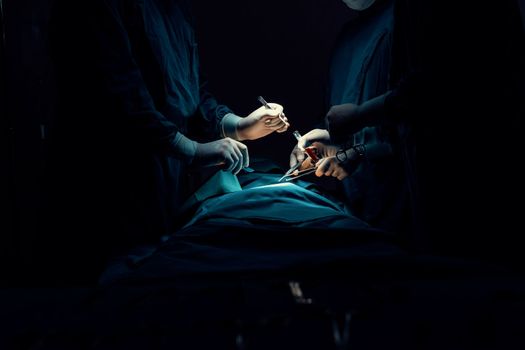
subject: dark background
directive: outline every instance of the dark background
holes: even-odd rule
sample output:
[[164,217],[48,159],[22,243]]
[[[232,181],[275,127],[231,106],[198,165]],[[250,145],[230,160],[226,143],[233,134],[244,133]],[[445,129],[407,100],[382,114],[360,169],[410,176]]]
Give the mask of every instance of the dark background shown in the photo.
[[[212,90],[220,101],[228,105],[242,117],[259,106],[256,97],[261,94],[269,101],[283,104],[293,129],[305,134],[324,114],[324,84],[331,47],[341,26],[357,15],[338,0],[269,0],[259,2],[240,0],[206,1],[194,0],[195,12],[203,67],[210,81]],[[41,233],[42,180],[49,130],[53,120],[54,96],[53,74],[47,51],[47,26],[52,0],[0,0],[3,7],[2,25],[5,41],[0,50],[1,79],[0,94],[1,131],[0,164],[0,206],[2,213],[0,220],[0,271],[10,272],[31,264],[34,237]],[[294,141],[290,132],[249,143],[251,156],[269,156],[285,167]],[[519,0],[524,14],[525,0]]]
[[[260,105],[256,98],[260,95],[264,96],[266,100],[282,104],[291,123],[292,131],[296,129],[303,133],[309,131],[312,125],[324,116],[324,84],[331,48],[342,25],[356,15],[340,0],[281,1],[275,0],[254,3],[250,1],[213,1],[194,0],[203,69],[209,78],[212,90],[219,100],[230,106],[238,115],[245,116]],[[294,146],[295,140],[291,133],[272,135],[268,138],[249,143],[250,150],[255,154],[267,156],[284,164],[288,162],[289,152]]]

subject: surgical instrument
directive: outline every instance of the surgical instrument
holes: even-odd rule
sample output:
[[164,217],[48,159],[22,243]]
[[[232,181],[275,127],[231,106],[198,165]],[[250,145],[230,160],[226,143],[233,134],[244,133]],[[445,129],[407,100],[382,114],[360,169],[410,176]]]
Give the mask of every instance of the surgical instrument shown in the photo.
[[302,137],[300,133],[296,130],[293,133],[293,135],[296,139],[299,143],[301,137]]
[[[302,164],[302,162],[298,162],[298,163],[288,170],[278,181],[278,182],[287,181],[297,178],[297,175],[302,176],[310,174],[312,171],[305,173],[304,174],[305,170],[302,171],[298,171],[300,172],[294,176],[292,175]],[[313,147],[308,147],[304,150],[312,160],[313,164],[315,164],[319,159]],[[293,133],[293,135],[298,142],[302,136],[301,135],[296,129]],[[308,170],[312,170],[312,169],[305,169]],[[315,168],[313,169],[315,171]]]
[[[262,96],[260,96],[259,95],[258,100],[266,109],[273,109],[266,101]],[[287,124],[287,122],[282,116],[282,114],[279,114],[279,119],[286,124]]]
[[[312,160],[314,164],[320,159],[315,151],[315,147],[305,147],[304,150]],[[296,129],[293,133],[293,136],[298,140],[296,141],[300,141],[301,135]]]
[[295,171],[302,165],[302,162],[298,162],[298,163],[288,170],[278,181],[278,182],[282,182],[285,177],[289,176]]
[[316,167],[312,167],[301,171],[298,171],[297,174],[291,173],[293,174],[285,174],[280,180],[279,178],[279,182],[288,182],[297,179],[315,172],[317,169]]

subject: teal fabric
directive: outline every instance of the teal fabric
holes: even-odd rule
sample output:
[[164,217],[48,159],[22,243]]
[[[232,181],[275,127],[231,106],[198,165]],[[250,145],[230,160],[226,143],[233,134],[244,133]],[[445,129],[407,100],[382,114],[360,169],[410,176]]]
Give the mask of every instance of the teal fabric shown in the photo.
[[[332,57],[328,85],[328,102],[330,106],[348,103],[360,104],[387,92],[390,87],[389,80],[390,76],[394,30],[394,0],[388,0],[377,4],[369,9],[360,13],[358,18],[346,25],[339,36]],[[375,126],[366,128],[348,137],[351,144],[366,144],[368,151],[366,157],[342,183],[347,197],[347,202],[355,215],[375,227],[394,232],[402,232],[406,230],[406,206],[407,198],[403,164],[398,153],[389,154],[387,150],[393,150],[396,143],[397,130],[390,126]]]
[[181,210],[184,213],[209,198],[220,195],[239,191],[243,190],[236,176],[229,172],[221,170],[214,175],[191,196],[184,204]]
[[314,222],[321,220],[325,226],[327,218],[332,218],[331,222],[343,228],[367,228],[368,225],[352,216],[343,204],[316,191],[312,188],[312,184],[306,182],[290,183],[277,183],[280,174],[269,174],[259,173],[245,175],[257,179],[250,181],[242,188],[237,177],[222,170],[216,174],[194,194],[186,204],[185,208],[194,207],[201,202],[192,218],[185,227],[191,226],[201,222],[239,220],[255,224],[266,223],[278,223],[297,226],[307,225],[311,227]]

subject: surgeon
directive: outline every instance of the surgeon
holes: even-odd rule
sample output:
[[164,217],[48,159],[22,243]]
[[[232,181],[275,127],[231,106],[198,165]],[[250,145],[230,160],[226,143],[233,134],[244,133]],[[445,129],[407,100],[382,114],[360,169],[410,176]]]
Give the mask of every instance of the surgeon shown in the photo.
[[72,264],[86,271],[98,270],[110,257],[138,244],[156,242],[161,236],[171,233],[177,225],[177,213],[182,203],[189,195],[196,177],[209,169],[221,169],[237,174],[249,165],[249,151],[242,141],[259,139],[274,132],[283,133],[289,126],[281,105],[270,104],[271,109],[260,107],[245,117],[238,116],[227,107],[218,103],[210,92],[201,71],[190,6],[186,0],[96,0],[73,2],[64,0],[57,3],[52,23],[52,46],[57,75],[59,102],[51,160],[53,216],[61,229],[52,233],[55,245]]
[[[345,134],[343,147],[348,154],[339,153],[339,160],[334,157],[337,151],[328,146],[319,146],[328,157],[319,163],[316,175],[334,177],[342,182],[347,203],[354,214],[374,226],[393,232],[405,231],[409,223],[406,216],[407,206],[407,195],[400,154],[393,149],[397,133],[395,127],[387,126],[369,126],[355,133]],[[343,1],[349,8],[358,12],[358,17],[347,24],[340,33],[333,52],[328,79],[326,100],[329,108],[347,103],[359,104],[383,94],[389,90],[389,72],[391,68],[392,47],[394,24],[394,0],[365,1]],[[327,129],[314,129],[303,136],[291,154],[290,160],[291,166],[304,160],[304,153],[300,150],[313,141],[330,142],[330,135]]]
[[[522,198],[523,188],[522,181],[523,173],[517,165],[523,149],[520,139],[523,134],[523,125],[525,86],[523,29],[516,0],[505,0],[497,3],[486,1],[446,3],[432,0],[395,0],[391,67],[388,72],[390,84],[387,92],[360,102],[351,102],[332,106],[326,117],[325,139],[342,146],[350,136],[371,126],[395,126],[398,139],[396,146],[402,155],[414,226],[413,246],[418,250],[440,251],[449,254],[470,254],[497,257],[508,256],[513,246],[512,231],[521,215],[508,196]],[[348,1],[365,8],[371,1]]]

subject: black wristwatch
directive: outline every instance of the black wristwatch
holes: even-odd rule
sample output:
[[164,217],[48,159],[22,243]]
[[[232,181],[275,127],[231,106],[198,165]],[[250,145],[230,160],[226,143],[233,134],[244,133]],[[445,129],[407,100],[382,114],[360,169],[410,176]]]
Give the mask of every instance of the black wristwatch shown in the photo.
[[351,147],[356,151],[356,152],[360,158],[364,157],[366,153],[366,148],[365,144],[357,144]]
[[[360,158],[364,157],[366,152],[366,146],[363,144],[357,144],[352,146],[348,149],[354,149],[354,150],[358,156]],[[338,150],[335,156],[339,163],[343,163],[347,161],[348,161],[348,159],[347,150],[341,149],[339,150]]]
[[348,157],[345,150],[343,149],[339,149],[341,150],[338,150],[335,156],[339,163],[343,163],[347,161],[348,159]]

